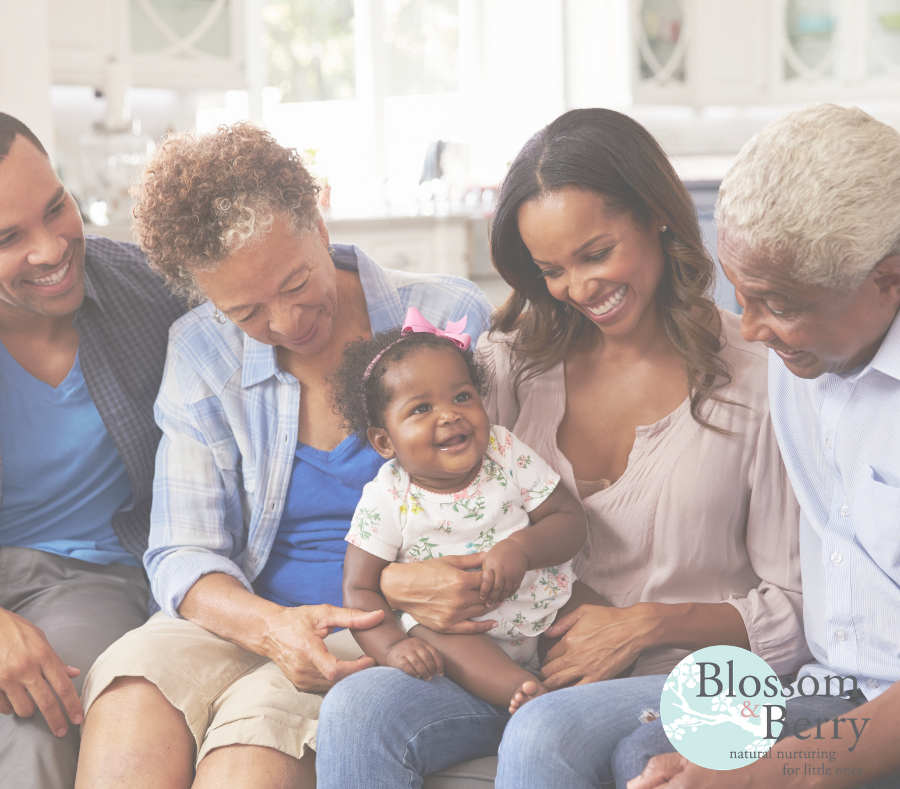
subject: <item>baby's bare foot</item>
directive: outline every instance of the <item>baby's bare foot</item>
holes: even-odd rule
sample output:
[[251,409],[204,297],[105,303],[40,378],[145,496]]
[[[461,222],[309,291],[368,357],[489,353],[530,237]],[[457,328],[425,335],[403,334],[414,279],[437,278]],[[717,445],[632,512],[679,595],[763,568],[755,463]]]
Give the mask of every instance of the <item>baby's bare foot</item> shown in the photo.
[[539,682],[535,680],[525,680],[519,687],[514,694],[510,702],[509,713],[513,714],[523,705],[527,702],[541,695],[548,693],[548,689]]

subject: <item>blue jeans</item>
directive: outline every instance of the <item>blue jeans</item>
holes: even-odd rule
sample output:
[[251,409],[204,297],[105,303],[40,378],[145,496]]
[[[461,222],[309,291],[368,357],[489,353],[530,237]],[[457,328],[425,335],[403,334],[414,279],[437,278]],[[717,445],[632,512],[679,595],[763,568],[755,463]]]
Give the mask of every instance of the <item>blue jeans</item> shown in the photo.
[[[810,722],[809,726],[801,724],[801,732],[816,725],[817,719],[831,719],[852,713],[867,700],[859,691],[854,697],[800,696],[786,700],[786,724],[782,731],[782,739],[793,733],[793,723],[803,718]],[[643,728],[625,744],[618,756],[622,763],[624,773],[632,777],[642,772],[651,757],[658,754],[674,752],[674,748],[662,728],[661,720]],[[835,766],[840,766],[840,754],[853,743],[855,735],[844,735],[845,739],[833,741],[829,737],[830,727],[824,723],[821,730],[825,741],[801,742],[795,750],[826,750],[836,752]],[[860,789],[900,789],[900,772],[860,785]],[[778,744],[772,748],[777,754]]]
[[446,678],[436,677],[427,682],[411,677],[399,669],[378,667],[362,671],[343,680],[330,690],[321,706],[316,739],[317,789],[420,789],[424,776],[461,762],[495,754],[510,716],[507,712],[475,697]]
[[630,741],[653,724],[643,724],[649,712],[658,717],[660,698],[667,674],[620,679],[563,689],[540,697],[528,703],[514,715],[504,735],[499,752],[500,762],[495,785],[497,789],[590,789],[617,786],[624,789],[626,782],[641,771],[630,774],[631,766],[620,758]]
[[317,772],[319,789],[397,789],[401,787],[420,789],[424,776],[466,760],[492,755],[500,748],[500,765],[496,783],[497,789],[575,789],[614,785],[613,759],[618,745],[641,728],[641,714],[658,708],[665,676],[631,678],[560,690],[529,702],[511,718],[506,712],[475,697],[445,678],[436,678],[427,683],[391,668],[372,668],[341,681],[327,695],[321,709],[317,737]]

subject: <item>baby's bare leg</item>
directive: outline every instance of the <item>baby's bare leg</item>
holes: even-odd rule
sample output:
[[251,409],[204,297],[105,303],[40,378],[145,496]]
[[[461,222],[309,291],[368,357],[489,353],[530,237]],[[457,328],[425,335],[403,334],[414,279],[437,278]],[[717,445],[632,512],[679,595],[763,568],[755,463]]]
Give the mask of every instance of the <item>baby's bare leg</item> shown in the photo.
[[[509,707],[518,693],[523,692],[531,699],[548,691],[534,675],[514,662],[489,635],[484,634],[464,635],[440,634],[421,625],[417,625],[409,631],[409,635],[426,641],[434,646],[441,652],[444,662],[444,675],[483,700],[500,707]],[[529,692],[522,691],[525,683],[532,683],[535,687],[528,687]],[[518,705],[529,699],[523,699]]]

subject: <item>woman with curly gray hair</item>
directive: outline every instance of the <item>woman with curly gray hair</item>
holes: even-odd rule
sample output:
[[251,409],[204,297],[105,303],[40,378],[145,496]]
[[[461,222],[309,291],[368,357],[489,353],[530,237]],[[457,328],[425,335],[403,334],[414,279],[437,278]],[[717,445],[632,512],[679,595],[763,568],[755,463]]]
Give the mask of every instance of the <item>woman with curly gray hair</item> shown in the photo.
[[315,736],[321,696],[338,680],[370,665],[346,628],[364,629],[379,623],[384,613],[342,609],[341,580],[346,531],[364,484],[374,477],[383,459],[348,433],[328,401],[326,380],[340,363],[345,343],[400,324],[411,305],[437,325],[467,317],[467,331],[476,335],[488,326],[490,306],[474,284],[448,276],[407,274],[382,269],[355,246],[332,246],[317,207],[318,187],[294,150],[282,147],[263,129],[240,123],[211,134],[170,136],[150,159],[138,186],[134,225],[152,267],[163,275],[173,291],[187,295],[195,308],[171,329],[166,370],[155,410],[162,437],[157,455],[150,542],[144,562],[160,612],[102,654],[85,682],[86,714],[77,785],[94,787],[315,786]]

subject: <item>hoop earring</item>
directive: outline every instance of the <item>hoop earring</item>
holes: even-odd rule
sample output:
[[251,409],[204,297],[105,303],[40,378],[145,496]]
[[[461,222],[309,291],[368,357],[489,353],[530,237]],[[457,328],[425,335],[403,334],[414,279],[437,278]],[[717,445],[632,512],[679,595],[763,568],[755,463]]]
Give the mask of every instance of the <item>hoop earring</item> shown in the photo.
[[213,317],[217,323],[222,324],[226,324],[226,318],[219,313],[218,309],[214,305],[214,312]]

